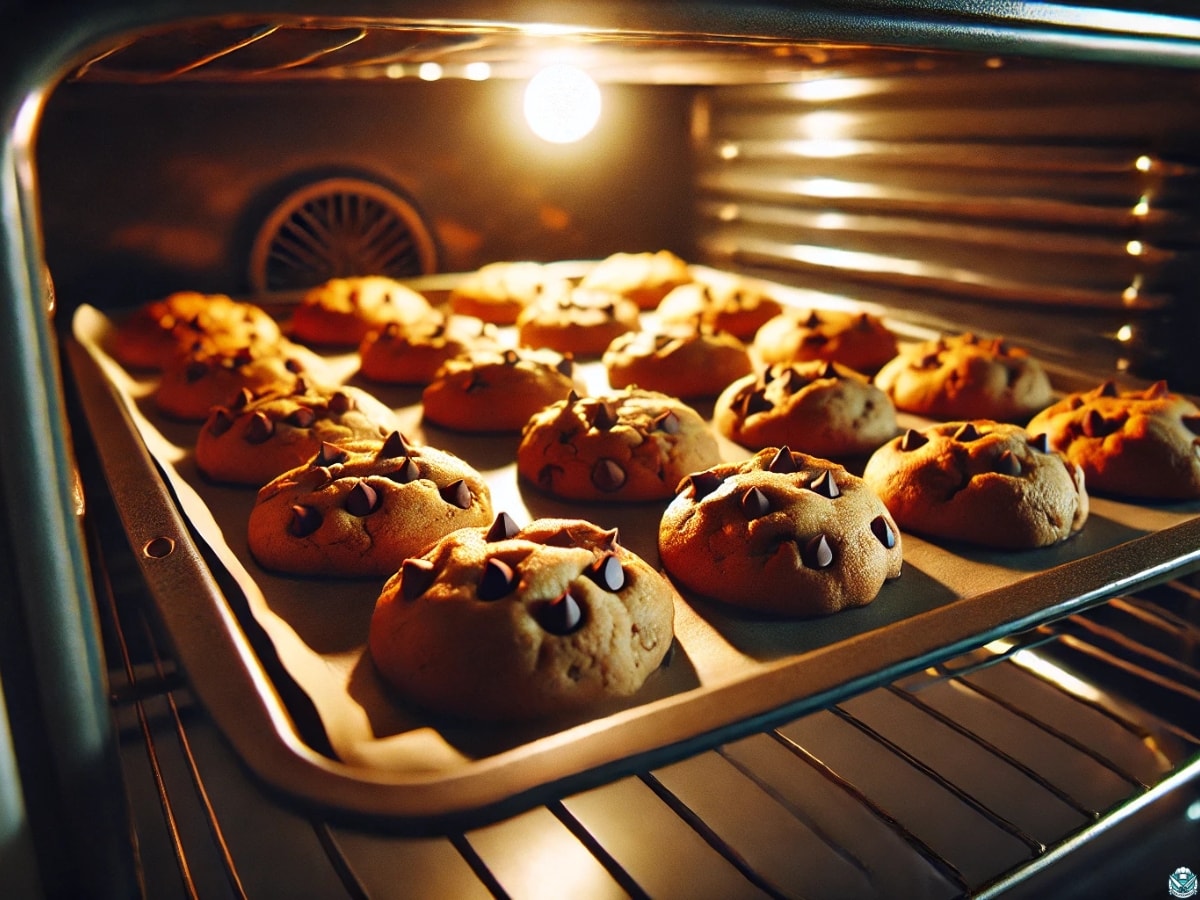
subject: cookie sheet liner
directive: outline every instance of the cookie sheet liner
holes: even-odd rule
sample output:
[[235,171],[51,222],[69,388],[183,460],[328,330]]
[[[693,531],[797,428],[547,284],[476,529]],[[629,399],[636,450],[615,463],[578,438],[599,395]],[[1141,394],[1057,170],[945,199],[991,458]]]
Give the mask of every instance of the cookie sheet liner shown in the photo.
[[[1084,531],[1056,547],[1017,553],[935,544],[904,533],[905,569],[869,606],[818,619],[782,620],[750,615],[694,597],[677,598],[675,651],[635,698],[576,717],[516,726],[490,726],[440,720],[388,694],[364,649],[369,621],[382,581],[283,577],[258,567],[247,550],[246,529],[255,489],[212,485],[199,475],[190,452],[200,425],[170,421],[156,412],[151,397],[158,378],[130,374],[105,352],[113,322],[86,305],[77,310],[68,354],[116,501],[175,649],[199,697],[251,768],[275,787],[329,809],[417,821],[504,808],[683,753],[802,713],[974,646],[1065,613],[1200,556],[1200,503],[1143,506],[1094,497]],[[665,503],[623,505],[564,503],[538,494],[515,477],[516,436],[467,436],[421,424],[418,392],[355,381],[356,356],[328,357],[335,372],[394,406],[406,436],[455,453],[482,471],[492,489],[493,505],[523,523],[542,516],[580,517],[620,530],[622,543],[657,567],[657,526]],[[725,459],[745,458],[749,452],[719,438]],[[603,383],[603,370],[596,364],[581,367],[590,384]],[[155,542],[168,535],[174,553]],[[923,424],[902,414],[902,426]]]

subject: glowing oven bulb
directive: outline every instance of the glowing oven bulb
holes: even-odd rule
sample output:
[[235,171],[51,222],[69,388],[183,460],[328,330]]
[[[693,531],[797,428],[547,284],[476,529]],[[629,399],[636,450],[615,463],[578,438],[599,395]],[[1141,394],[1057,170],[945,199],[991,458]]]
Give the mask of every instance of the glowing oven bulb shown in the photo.
[[527,85],[524,97],[524,114],[530,127],[536,135],[549,142],[563,144],[578,141],[590,133],[598,122],[601,106],[600,91],[594,80],[580,69],[567,65],[555,65],[539,71]]

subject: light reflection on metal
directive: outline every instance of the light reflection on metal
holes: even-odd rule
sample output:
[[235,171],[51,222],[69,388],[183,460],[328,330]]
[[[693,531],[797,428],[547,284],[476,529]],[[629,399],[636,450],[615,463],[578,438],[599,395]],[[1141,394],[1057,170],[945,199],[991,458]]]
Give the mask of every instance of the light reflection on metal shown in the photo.
[[1117,340],[1123,343],[1130,341],[1133,336],[1133,331],[1132,326],[1128,324],[1124,324],[1117,329],[1116,336]]
[[425,62],[420,65],[417,72],[419,78],[424,81],[433,82],[441,79],[443,75],[443,69],[440,64],[433,62]]
[[480,61],[467,64],[464,69],[464,77],[473,81],[484,81],[491,77],[491,67],[489,63]]
[[1046,659],[1029,650],[1019,650],[1010,657],[1015,663],[1053,684],[1061,690],[1086,701],[1098,702],[1104,699],[1103,693]]
[[1149,172],[1153,167],[1154,161],[1149,155],[1140,155],[1135,161],[1134,165],[1138,172]]
[[1145,251],[1145,246],[1141,241],[1134,239],[1136,240],[1131,240],[1126,243],[1126,252],[1132,256],[1141,256]]
[[1150,206],[1149,197],[1146,195],[1142,195],[1132,209],[1132,215],[1139,217],[1143,217],[1149,214]]

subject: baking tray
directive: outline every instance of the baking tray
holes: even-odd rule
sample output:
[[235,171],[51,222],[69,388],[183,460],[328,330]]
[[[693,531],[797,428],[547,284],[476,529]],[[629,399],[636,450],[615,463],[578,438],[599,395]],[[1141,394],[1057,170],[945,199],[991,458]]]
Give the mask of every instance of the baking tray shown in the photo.
[[[1140,505],[1094,497],[1084,531],[1056,547],[1021,552],[999,552],[926,541],[906,533],[904,574],[886,585],[872,605],[817,619],[783,620],[747,614],[691,596],[677,599],[674,652],[635,697],[581,715],[509,727],[445,721],[406,707],[386,691],[365,653],[366,628],[383,579],[308,579],[279,576],[257,567],[246,549],[245,527],[255,490],[212,485],[198,475],[190,450],[200,425],[175,423],[156,414],[150,397],[157,380],[126,372],[105,350],[114,323],[92,307],[77,309],[65,346],[88,424],[120,515],[160,616],[195,692],[249,767],[273,787],[327,810],[388,819],[422,828],[511,811],[641,767],[652,766],[813,710],[1003,636],[1070,613],[1200,558],[1200,503]],[[577,516],[620,529],[623,544],[657,566],[657,523],[666,503],[624,505],[561,503],[518,483],[514,460],[517,437],[465,436],[421,423],[418,390],[387,388],[355,380],[356,357],[349,354],[327,358],[333,369],[394,407],[406,436],[457,453],[486,475],[495,507],[523,523],[540,516]],[[773,293],[798,305],[876,308],[772,284]],[[437,301],[457,276],[440,276],[408,282]],[[1059,371],[1052,374],[1061,390],[1093,386],[1095,376]],[[745,458],[750,452],[719,438],[725,459]],[[604,383],[599,363],[582,367],[590,387]],[[929,334],[889,319],[903,339]],[[901,426],[923,424],[901,413]],[[287,308],[262,304],[282,318]]]

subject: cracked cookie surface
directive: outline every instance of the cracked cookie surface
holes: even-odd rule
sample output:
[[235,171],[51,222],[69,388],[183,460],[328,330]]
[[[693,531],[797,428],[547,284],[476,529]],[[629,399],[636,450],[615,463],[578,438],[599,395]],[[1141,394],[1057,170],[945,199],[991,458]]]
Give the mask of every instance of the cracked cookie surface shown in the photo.
[[680,477],[720,461],[716,440],[699,414],[677,399],[655,392],[631,388],[594,397],[572,397],[554,404],[535,414],[524,428],[517,453],[518,474],[550,495],[565,499],[614,502],[646,501],[670,498]]
[[757,611],[796,617],[825,615],[872,602],[886,581],[901,576],[903,557],[901,534],[891,513],[865,483],[836,463],[785,448],[764,448],[748,461],[718,465],[684,479],[661,520],[658,545],[663,565],[673,580],[696,594]]
[[1083,470],[1018,426],[986,420],[939,424],[919,431],[911,429],[879,448],[868,461],[862,478],[882,499],[904,530],[923,535],[995,548],[1015,550],[1048,546],[1062,541],[1085,526],[1089,505]]
[[420,555],[404,561],[382,590],[370,625],[369,650],[378,672],[403,697],[434,712],[471,719],[499,721],[538,718],[582,709],[601,701],[633,695],[662,662],[673,641],[674,591],[669,582],[638,556],[621,545],[617,533],[582,520],[538,519],[522,529],[503,513],[488,527],[464,528],[444,538]]
[[260,488],[249,518],[249,548],[257,563],[270,570],[303,575],[376,576],[393,574],[405,558],[422,553],[432,543],[457,528],[481,525],[492,520],[490,493],[481,475],[460,458],[431,447],[410,444],[396,431],[385,440],[338,445],[325,444],[309,463],[286,472]]
[[660,332],[630,332],[615,339],[605,352],[602,359],[611,386],[618,389],[635,386],[682,398],[700,398],[715,397],[733,381],[752,371],[752,364],[745,345],[737,338],[726,332],[718,332],[698,324],[666,327]]
[[1050,445],[1084,470],[1090,491],[1144,499],[1194,499],[1200,497],[1200,408],[1190,400],[1172,391],[1161,381],[1142,389],[1121,390],[1109,380],[1089,391],[1071,394],[1039,413],[1028,423],[1031,435],[1046,435]]

